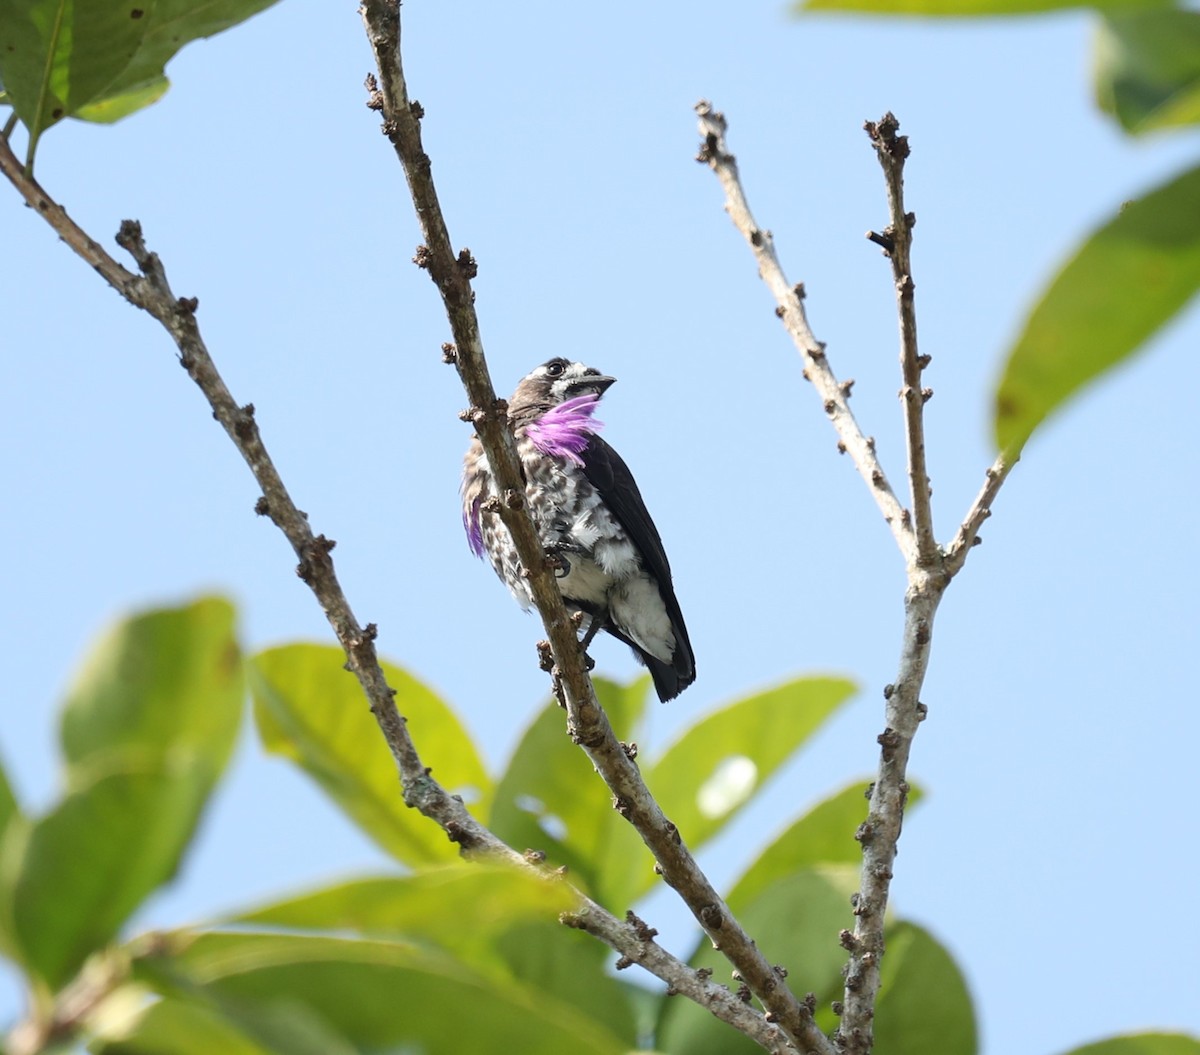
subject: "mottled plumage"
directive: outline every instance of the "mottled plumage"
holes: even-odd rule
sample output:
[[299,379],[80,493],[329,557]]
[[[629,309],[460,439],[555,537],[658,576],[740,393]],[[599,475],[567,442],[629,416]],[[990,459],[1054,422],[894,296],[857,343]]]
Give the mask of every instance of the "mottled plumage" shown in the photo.
[[[526,484],[526,500],[545,549],[559,560],[558,583],[569,609],[585,612],[591,621],[587,636],[601,628],[630,646],[651,673],[660,701],[675,697],[695,680],[695,662],[686,628],[674,591],[669,563],[659,535],[629,469],[617,453],[597,434],[602,426],[593,416],[600,397],[615,380],[579,363],[555,357],[522,379],[508,405]],[[479,556],[487,555],[495,570],[524,609],[533,601],[511,538],[498,515],[483,506],[497,492],[484,452],[476,437],[466,454],[462,484],[463,520],[471,549]]]

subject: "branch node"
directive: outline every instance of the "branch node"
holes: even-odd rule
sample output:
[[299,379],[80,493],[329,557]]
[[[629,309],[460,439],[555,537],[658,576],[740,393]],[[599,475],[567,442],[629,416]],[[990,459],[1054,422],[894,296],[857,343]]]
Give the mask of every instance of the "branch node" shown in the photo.
[[442,362],[449,365],[453,365],[457,363],[457,347],[452,343],[448,342],[444,342],[441,347],[442,357]]

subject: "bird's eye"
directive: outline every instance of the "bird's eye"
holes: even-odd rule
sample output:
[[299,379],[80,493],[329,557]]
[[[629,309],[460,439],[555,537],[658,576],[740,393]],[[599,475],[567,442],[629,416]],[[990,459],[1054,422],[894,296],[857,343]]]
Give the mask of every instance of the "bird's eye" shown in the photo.
[[562,375],[565,369],[565,364],[559,361],[555,361],[547,364],[547,373],[552,377],[558,377]]

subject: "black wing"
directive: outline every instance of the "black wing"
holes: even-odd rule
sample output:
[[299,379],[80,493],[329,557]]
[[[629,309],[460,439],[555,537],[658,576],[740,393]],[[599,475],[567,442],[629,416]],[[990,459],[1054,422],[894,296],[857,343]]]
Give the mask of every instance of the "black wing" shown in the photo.
[[593,434],[582,454],[584,474],[621,525],[640,554],[645,570],[654,578],[671,623],[676,642],[672,663],[668,666],[645,654],[611,626],[606,629],[638,650],[653,676],[661,700],[672,698],[695,680],[695,661],[686,626],[674,590],[669,562],[660,536],[631,473],[623,459],[605,440]]

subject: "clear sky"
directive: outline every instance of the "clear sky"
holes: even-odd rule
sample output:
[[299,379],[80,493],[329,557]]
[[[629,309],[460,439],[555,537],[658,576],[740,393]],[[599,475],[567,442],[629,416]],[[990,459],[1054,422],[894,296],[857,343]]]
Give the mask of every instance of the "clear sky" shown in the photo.
[[[694,102],[706,96],[725,112],[752,205],[794,280],[806,282],[811,322],[841,376],[857,378],[853,406],[895,482],[903,481],[895,323],[888,266],[862,233],[887,222],[880,174],[860,125],[893,109],[913,143],[906,193],[919,218],[914,265],[922,349],[930,354],[929,449],[939,538],[948,540],[992,459],[985,414],[1002,353],[1038,289],[1089,227],[1197,158],[1195,133],[1133,143],[1094,110],[1088,85],[1090,16],[948,24],[788,18],[780,4],[471,4],[413,0],[404,7],[407,64],[453,238],[479,258],[478,305],[493,375],[502,391],[552,354],[581,359],[620,379],[602,405],[607,436],[633,468],[667,545],[699,665],[696,686],[652,716],[658,745],[708,709],[803,671],[849,672],[865,690],[704,859],[721,885],[797,810],[875,767],[884,686],[896,672],[904,576],[891,538],[828,426],[707,170],[695,164]],[[1195,788],[1197,605],[1195,420],[1200,326],[1194,310],[1035,436],[940,613],[911,774],[929,794],[906,823],[893,891],[895,910],[929,927],[957,956],[976,998],[986,1055],[1048,1055],[1114,1032],[1157,1026],[1198,1030]],[[498,767],[548,688],[532,650],[540,630],[466,548],[457,503],[464,396],[438,350],[449,334],[431,282],[409,262],[419,236],[401,173],[361,87],[372,60],[353,3],[287,0],[243,27],[185,50],[168,69],[175,86],[160,104],[110,129],[67,123],[42,139],[37,174],[92,235],[109,240],[123,217],[138,217],[180,295],[197,295],[207,343],[238,400],[254,402],[266,441],[313,527],[338,540],[337,565],[359,619],[380,624],[380,648],[452,700]],[[0,749],[26,803],[46,804],[55,786],[55,708],[88,640],[117,613],[217,590],[239,601],[246,647],[331,637],[281,534],[253,513],[254,482],[183,372],[163,331],[118,298],[10,193],[0,206],[6,277],[0,303],[8,396],[0,425],[6,596],[0,630],[8,687],[0,714]],[[234,905],[386,864],[377,852],[285,763],[264,758],[250,729],[181,881],[143,910],[141,926],[193,921]],[[687,920],[664,897],[645,912],[677,953],[691,947]],[[626,650],[611,641],[594,648],[602,672],[622,678],[637,672]]]

